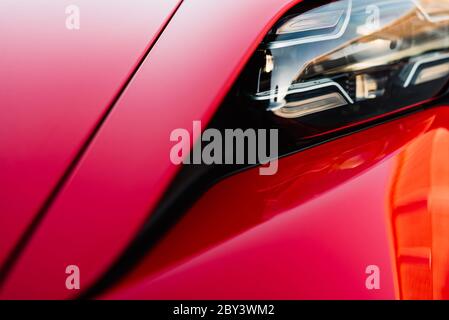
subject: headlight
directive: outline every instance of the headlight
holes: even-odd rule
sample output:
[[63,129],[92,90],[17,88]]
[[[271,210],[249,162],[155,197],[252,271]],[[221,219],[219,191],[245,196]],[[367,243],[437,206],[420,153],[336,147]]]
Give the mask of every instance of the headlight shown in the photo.
[[266,113],[273,121],[281,125],[300,124],[302,137],[308,137],[396,111],[442,95],[449,80],[449,0],[342,0],[330,2],[317,1],[303,2],[292,10],[271,29],[253,57],[244,75],[241,91],[251,106]]

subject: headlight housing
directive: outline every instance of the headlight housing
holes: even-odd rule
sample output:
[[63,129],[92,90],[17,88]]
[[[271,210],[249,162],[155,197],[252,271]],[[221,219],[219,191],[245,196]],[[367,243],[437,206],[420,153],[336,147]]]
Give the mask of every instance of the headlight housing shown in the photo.
[[449,0],[340,0],[336,1],[305,1],[285,15],[269,32],[257,50],[244,73],[239,92],[251,108],[263,113],[262,117],[280,127],[294,128],[299,138],[308,138],[397,111],[439,97],[445,92],[449,77]]

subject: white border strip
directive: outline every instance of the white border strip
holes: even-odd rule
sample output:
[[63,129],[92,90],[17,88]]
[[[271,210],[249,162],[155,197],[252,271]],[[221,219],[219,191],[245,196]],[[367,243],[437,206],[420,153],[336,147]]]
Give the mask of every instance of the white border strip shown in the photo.
[[[433,17],[428,14],[418,0],[411,0],[429,22],[436,23],[445,21],[449,20],[449,15],[447,15],[439,17]],[[437,1],[439,0],[435,0]]]
[[341,37],[345,32],[348,26],[351,17],[352,7],[352,0],[348,0],[348,7],[346,11],[346,15],[343,26],[341,28],[338,33],[320,36],[314,36],[289,40],[271,42],[266,45],[267,49],[273,49],[282,48],[290,46],[303,44],[308,43],[313,43],[317,42],[337,39]]
[[[316,84],[301,88],[292,89],[287,91],[286,96],[291,94],[307,92],[327,87],[336,87],[346,99],[350,104],[354,104],[354,102],[347,92],[344,89],[341,85],[336,82],[329,79],[323,79],[327,82],[323,82]],[[253,99],[258,101],[269,100],[277,97],[277,94],[270,94],[272,95],[258,96],[252,96]],[[269,111],[274,111],[279,109],[284,106],[278,106],[266,109]]]
[[405,88],[407,88],[411,83],[419,67],[425,64],[438,61],[440,60],[449,59],[449,53],[445,54],[436,55],[431,57],[424,58],[420,60],[415,62],[403,86]]

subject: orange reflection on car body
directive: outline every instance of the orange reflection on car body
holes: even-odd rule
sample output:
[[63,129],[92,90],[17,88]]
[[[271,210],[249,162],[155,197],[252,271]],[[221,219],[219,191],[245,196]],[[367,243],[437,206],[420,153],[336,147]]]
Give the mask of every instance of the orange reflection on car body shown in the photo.
[[390,208],[392,233],[394,241],[394,256],[396,260],[400,293],[401,299],[449,299],[449,165],[449,133],[447,129],[438,128],[423,135],[418,139],[414,140],[398,155],[390,195]]

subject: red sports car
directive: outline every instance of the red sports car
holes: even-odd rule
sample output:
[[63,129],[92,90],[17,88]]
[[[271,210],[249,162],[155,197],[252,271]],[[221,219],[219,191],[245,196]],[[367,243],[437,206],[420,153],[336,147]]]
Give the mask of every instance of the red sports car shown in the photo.
[[1,0],[0,13],[0,299],[270,299],[449,299],[449,4],[447,0],[9,0]]

